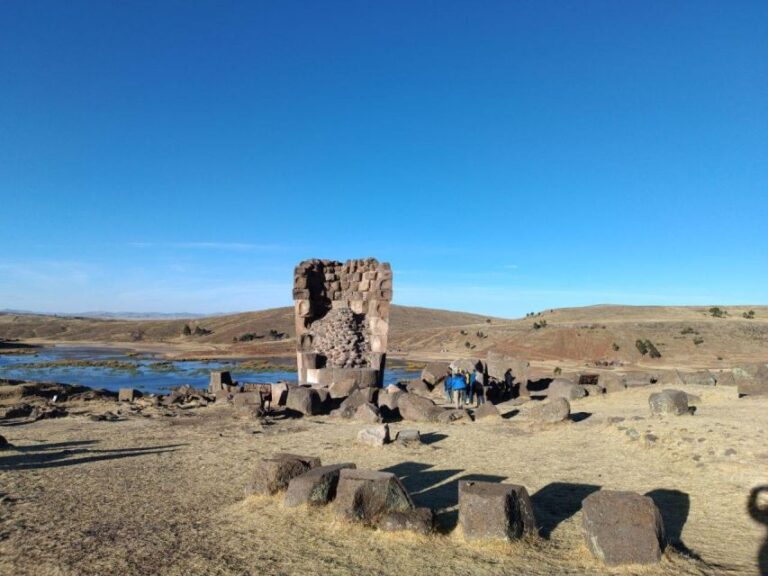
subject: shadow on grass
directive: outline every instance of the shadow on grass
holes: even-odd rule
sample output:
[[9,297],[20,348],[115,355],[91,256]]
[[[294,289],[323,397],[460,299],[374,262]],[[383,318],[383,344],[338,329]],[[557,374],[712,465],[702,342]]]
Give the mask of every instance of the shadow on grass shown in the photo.
[[91,445],[95,441],[81,441],[79,442],[67,442],[15,448],[18,453],[0,457],[0,470],[28,470],[52,468],[70,466],[105,460],[119,459],[174,451],[185,444],[178,444],[143,447],[99,450],[91,448],[73,448],[57,449],[66,446]]
[[458,522],[458,485],[460,481],[474,481],[501,482],[506,478],[501,476],[482,474],[466,474],[459,476],[465,471],[461,469],[432,470],[433,465],[424,463],[412,462],[404,462],[382,470],[394,473],[401,481],[412,497],[416,506],[431,508],[435,513],[437,530],[444,533],[449,532],[455,528]]
[[583,500],[588,496],[601,488],[597,485],[554,482],[543,487],[530,498],[534,508],[540,535],[548,540],[555,528],[561,523],[573,516],[581,510]]

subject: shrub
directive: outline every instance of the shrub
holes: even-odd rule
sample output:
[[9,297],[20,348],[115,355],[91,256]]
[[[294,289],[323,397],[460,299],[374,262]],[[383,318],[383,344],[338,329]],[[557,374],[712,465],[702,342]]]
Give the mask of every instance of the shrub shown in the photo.
[[207,329],[202,327],[198,325],[194,329],[192,333],[195,336],[203,336],[208,335],[213,333],[212,330]]
[[704,339],[698,336],[693,339],[693,343],[697,346],[703,343],[704,341]]
[[541,328],[545,328],[547,325],[547,321],[545,320],[540,320],[542,321],[534,322],[533,324],[533,328],[537,330]]
[[185,336],[190,336],[192,333],[190,326],[187,324],[185,324],[182,331],[182,335]]
[[718,307],[711,307],[709,310],[710,315],[717,318],[722,318],[726,316],[727,316],[727,311],[724,310]]
[[555,367],[553,371],[555,375],[559,375],[562,374],[562,369],[558,366],[559,367]]
[[682,330],[681,330],[680,334],[685,335],[698,333],[691,327],[686,327]]
[[755,318],[755,314],[754,310],[750,310],[747,312],[745,312],[742,314],[743,318],[748,319],[753,319]]
[[649,352],[644,340],[638,339],[635,344],[639,352],[644,356]]
[[620,350],[620,346],[616,343],[614,342],[612,345],[613,352],[614,351],[618,351]]

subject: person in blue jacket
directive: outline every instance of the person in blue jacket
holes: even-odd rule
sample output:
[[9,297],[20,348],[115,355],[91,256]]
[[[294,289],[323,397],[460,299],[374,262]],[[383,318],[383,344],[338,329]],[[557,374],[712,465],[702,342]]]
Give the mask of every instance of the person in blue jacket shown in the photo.
[[452,403],[452,380],[454,376],[452,371],[449,369],[445,377],[443,382],[445,395],[448,403]]
[[463,372],[455,375],[452,382],[452,388],[457,409],[461,409],[466,397],[467,381]]

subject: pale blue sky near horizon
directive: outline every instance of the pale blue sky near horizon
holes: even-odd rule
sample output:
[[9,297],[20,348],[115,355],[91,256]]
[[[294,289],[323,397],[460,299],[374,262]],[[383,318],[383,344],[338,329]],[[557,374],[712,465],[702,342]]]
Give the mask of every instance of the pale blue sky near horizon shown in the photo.
[[768,305],[768,2],[632,1],[397,2],[29,1],[9,0],[0,4],[0,307],[48,312],[116,311],[213,313],[252,310],[291,304],[292,269],[301,259],[375,257],[393,265],[395,303],[513,317],[548,308],[597,304]]

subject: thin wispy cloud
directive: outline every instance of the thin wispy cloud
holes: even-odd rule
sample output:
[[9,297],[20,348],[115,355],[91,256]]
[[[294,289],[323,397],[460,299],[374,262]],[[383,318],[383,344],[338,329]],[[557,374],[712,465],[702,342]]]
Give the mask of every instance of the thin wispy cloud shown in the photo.
[[266,244],[234,242],[189,241],[191,242],[129,242],[128,246],[135,248],[158,248],[188,250],[201,250],[220,251],[243,252],[272,252],[288,250],[293,247],[277,244]]

